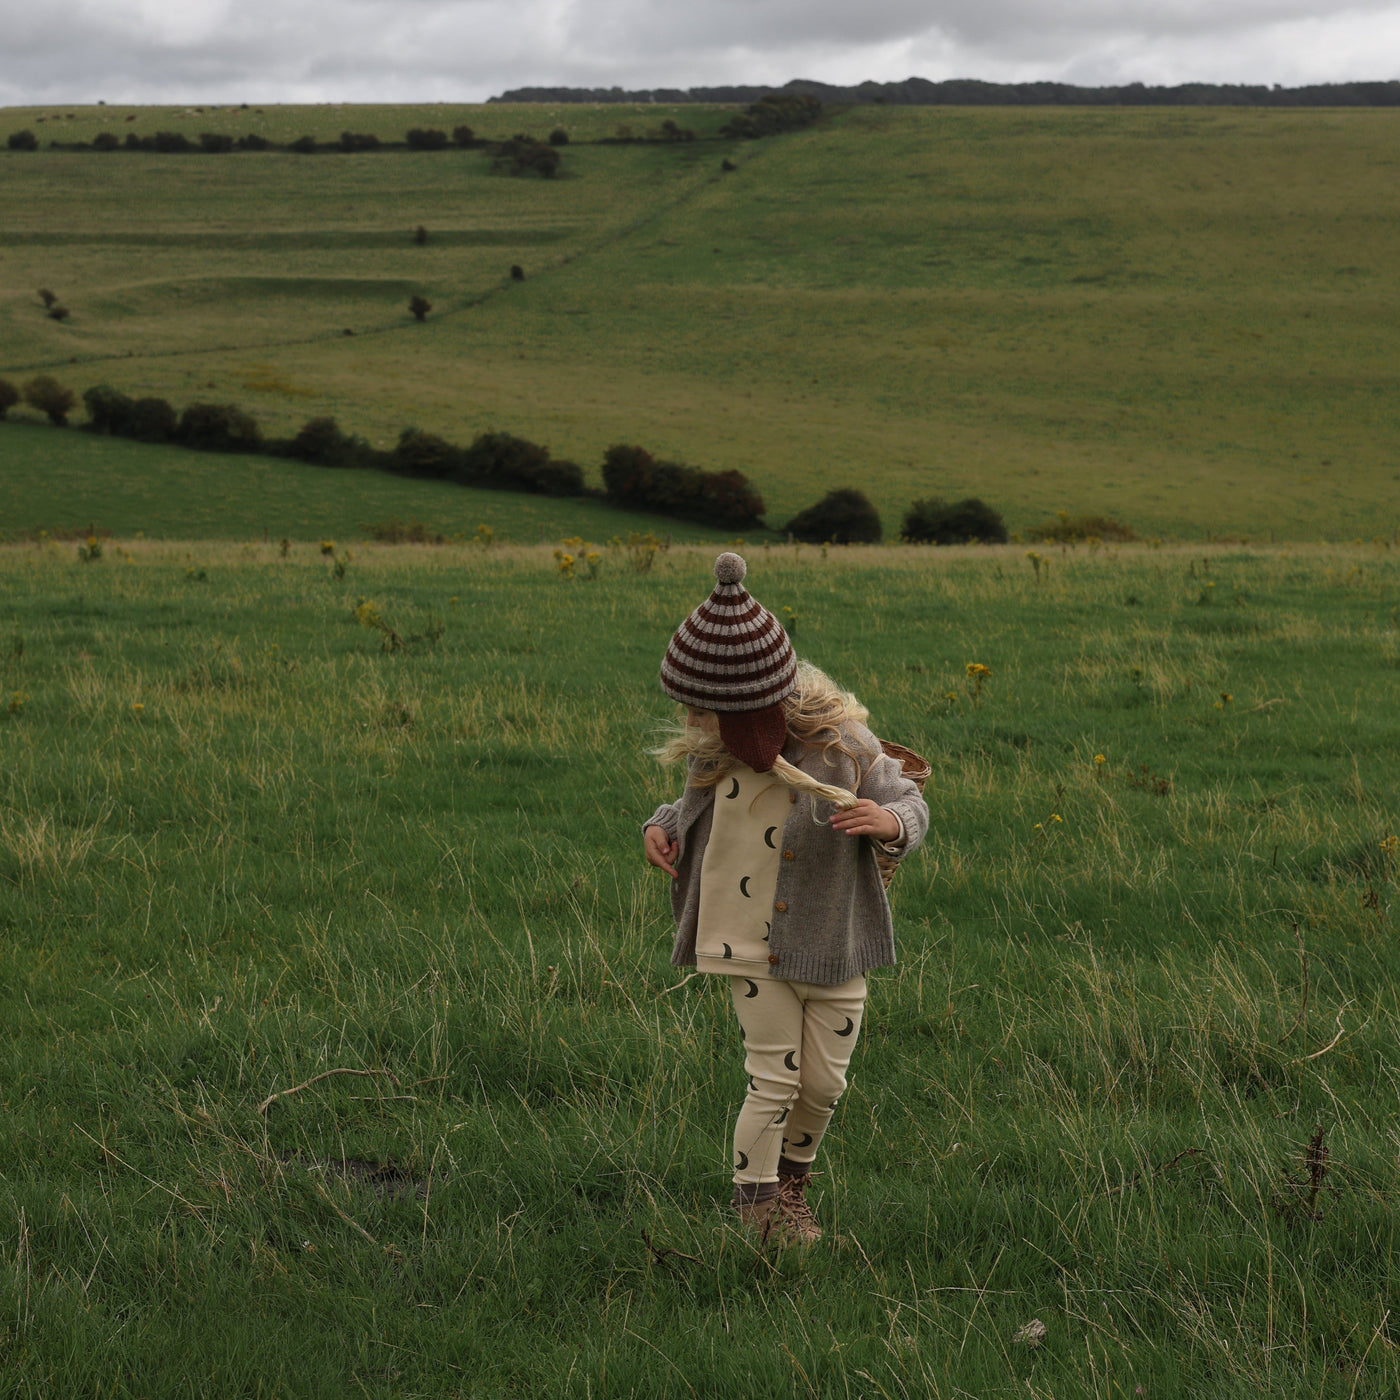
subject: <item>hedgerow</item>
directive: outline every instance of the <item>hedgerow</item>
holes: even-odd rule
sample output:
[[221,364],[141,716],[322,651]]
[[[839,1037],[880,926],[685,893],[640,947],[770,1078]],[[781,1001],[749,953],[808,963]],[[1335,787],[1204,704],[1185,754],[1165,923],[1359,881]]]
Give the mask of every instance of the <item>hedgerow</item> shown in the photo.
[[787,522],[785,530],[797,540],[813,543],[875,543],[881,540],[883,532],[879,515],[865,494],[852,488],[838,488],[830,492],[814,505],[799,513]]
[[977,497],[969,497],[950,504],[937,497],[914,501],[905,517],[901,529],[901,536],[910,542],[943,545],[979,541],[985,543],[1005,543],[1009,536],[1001,514]]
[[760,494],[742,473],[735,470],[712,472],[658,459],[641,446],[618,444],[609,448],[605,454],[602,471],[607,499],[624,507],[649,510],[687,520],[734,529],[750,528],[759,524],[766,507]]

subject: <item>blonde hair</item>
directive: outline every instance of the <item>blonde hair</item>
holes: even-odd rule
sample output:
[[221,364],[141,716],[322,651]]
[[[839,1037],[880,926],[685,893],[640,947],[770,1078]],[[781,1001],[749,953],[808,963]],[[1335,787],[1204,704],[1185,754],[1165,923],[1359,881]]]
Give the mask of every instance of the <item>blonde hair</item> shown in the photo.
[[[868,711],[853,694],[840,689],[823,671],[807,662],[798,661],[796,690],[782,701],[788,732],[808,747],[820,749],[829,766],[835,766],[831,751],[843,753],[860,767],[861,758],[874,759],[879,751],[853,748],[840,729],[845,722],[866,723]],[[740,763],[723,745],[717,726],[703,727],[681,721],[670,727],[665,741],[650,752],[664,765],[687,760],[689,785],[698,788],[714,787]],[[788,788],[827,800],[845,810],[858,802],[854,793],[841,786],[823,783],[807,774],[779,755],[770,771]]]

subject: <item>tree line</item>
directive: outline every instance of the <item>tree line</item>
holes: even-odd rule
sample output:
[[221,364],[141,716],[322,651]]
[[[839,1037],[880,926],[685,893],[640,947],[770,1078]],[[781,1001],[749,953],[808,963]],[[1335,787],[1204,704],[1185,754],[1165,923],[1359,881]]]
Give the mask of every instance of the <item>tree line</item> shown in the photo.
[[[373,133],[342,132],[336,140],[322,141],[308,134],[281,144],[254,132],[239,136],[223,133],[203,133],[193,139],[182,132],[162,131],[144,135],[129,131],[124,138],[112,132],[101,132],[88,142],[48,141],[50,150],[220,155],[242,152],[282,151],[306,155],[341,154],[402,150],[428,152],[461,149],[485,150],[499,166],[515,174],[531,172],[546,176],[556,175],[560,165],[560,148],[569,144],[569,134],[563,127],[554,129],[546,141],[520,132],[505,140],[480,139],[471,126],[459,125],[449,134],[433,127],[408,129],[403,142],[383,141]],[[25,152],[39,150],[40,140],[30,128],[10,133],[5,143],[10,151]]]
[[728,86],[626,90],[619,88],[516,88],[488,100],[492,103],[727,104],[754,103],[773,96],[808,96],[828,105],[890,104],[895,105],[1098,106],[1244,106],[1287,107],[1400,106],[1400,81],[1365,81],[1297,86],[1193,83],[1165,86],[1136,83],[1095,88],[1055,82],[994,83],[971,79],[935,81],[914,77],[903,81],[842,86],[797,79],[780,87]]

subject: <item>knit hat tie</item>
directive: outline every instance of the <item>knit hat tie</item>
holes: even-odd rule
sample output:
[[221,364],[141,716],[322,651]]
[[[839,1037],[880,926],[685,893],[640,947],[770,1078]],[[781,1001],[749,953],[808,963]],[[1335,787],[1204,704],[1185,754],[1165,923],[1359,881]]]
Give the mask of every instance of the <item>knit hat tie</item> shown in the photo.
[[748,569],[744,559],[730,551],[718,556],[714,568],[717,584],[708,598],[684,621],[671,638],[661,668],[661,686],[670,697],[691,708],[717,712],[721,738],[730,753],[759,772],[770,771],[787,735],[782,700],[796,689],[796,659],[786,632],[776,618],[749,595],[742,583]]

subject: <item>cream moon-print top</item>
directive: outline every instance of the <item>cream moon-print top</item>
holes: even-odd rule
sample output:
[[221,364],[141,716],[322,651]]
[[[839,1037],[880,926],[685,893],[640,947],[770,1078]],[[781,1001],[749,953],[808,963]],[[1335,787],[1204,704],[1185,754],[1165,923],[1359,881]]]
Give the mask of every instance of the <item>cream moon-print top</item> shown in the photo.
[[770,773],[760,774],[740,763],[716,785],[711,831],[701,868],[696,954],[697,971],[729,975],[762,971],[766,976],[769,968],[767,938],[782,852],[782,829],[792,809],[789,790]]

